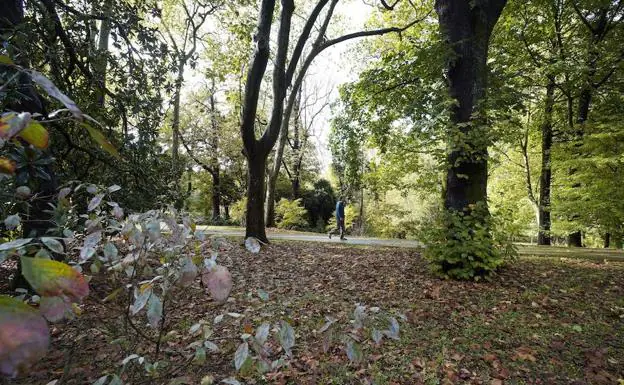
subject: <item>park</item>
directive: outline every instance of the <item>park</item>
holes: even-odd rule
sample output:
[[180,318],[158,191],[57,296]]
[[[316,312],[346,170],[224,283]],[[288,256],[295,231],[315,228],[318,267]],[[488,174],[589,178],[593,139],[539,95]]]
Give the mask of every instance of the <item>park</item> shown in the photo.
[[624,105],[624,0],[99,0],[0,0],[0,385],[118,385],[305,384],[426,385],[447,384],[624,385]]

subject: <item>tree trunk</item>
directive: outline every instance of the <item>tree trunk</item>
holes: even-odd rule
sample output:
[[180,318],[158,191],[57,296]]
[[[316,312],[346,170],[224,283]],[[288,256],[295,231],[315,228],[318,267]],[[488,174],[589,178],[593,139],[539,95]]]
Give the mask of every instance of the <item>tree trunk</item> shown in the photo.
[[176,79],[174,93],[172,125],[172,160],[174,171],[178,171],[179,153],[179,139],[180,117],[181,90],[184,77],[185,61],[181,56],[179,59]]
[[246,223],[246,237],[254,237],[263,242],[268,243],[265,229],[264,216],[264,199],[265,193],[264,189],[265,185],[265,173],[266,157],[261,155],[259,156],[248,156],[248,177],[247,200]]
[[215,88],[215,81],[213,76],[212,83],[212,91],[209,99],[210,103],[211,113],[212,139],[211,137],[211,157],[212,193],[212,217],[213,221],[219,220],[220,215],[221,196],[220,175],[220,169],[218,156],[219,140],[219,133],[217,121],[217,112],[215,106],[215,100],[214,96]]
[[[36,237],[45,236],[48,230],[53,227],[50,205],[55,200],[57,185],[57,180],[54,168],[50,164],[41,168],[51,177],[47,181],[39,177],[37,185],[33,189],[33,195],[30,201],[28,211],[20,213],[23,220],[22,237]],[[15,103],[5,106],[10,110],[21,112],[39,113],[45,116],[46,112],[42,100],[36,91],[29,76],[25,72],[18,75],[19,88],[22,95]],[[0,9],[2,9],[2,16],[0,16],[0,34],[9,36],[23,21],[23,2],[19,0],[0,0]],[[30,289],[30,285],[23,276],[21,272],[21,263],[18,259],[18,269],[11,283],[12,289],[19,288],[25,288]],[[13,58],[18,65],[28,68],[29,63],[25,55]],[[0,70],[15,71],[7,66],[0,66]],[[12,72],[7,78],[13,75]]]
[[97,83],[96,90],[96,101],[99,106],[103,107],[105,103],[106,87],[107,59],[109,43],[109,39],[111,30],[111,22],[110,17],[112,5],[112,0],[105,0],[103,5],[102,14],[108,17],[101,21],[98,37],[97,48],[97,56],[94,65],[94,77]]
[[288,135],[288,129],[287,128],[280,130],[280,135],[278,141],[278,146],[275,153],[272,167],[268,173],[267,183],[266,206],[265,221],[267,227],[275,227],[275,193],[280,166],[283,158],[283,154]]
[[546,88],[546,95],[544,111],[544,120],[541,125],[542,141],[541,151],[542,155],[540,182],[538,225],[539,230],[538,235],[538,245],[551,245],[551,239],[550,235],[551,225],[550,204],[551,182],[552,173],[551,164],[551,153],[553,138],[553,131],[552,118],[554,103],[554,97],[555,83],[550,80]]
[[[462,212],[479,203],[487,204],[487,171],[488,147],[486,121],[484,116],[483,103],[486,95],[487,77],[487,56],[491,32],[507,0],[498,0],[482,1],[477,5],[467,0],[437,0],[435,6],[443,32],[455,55],[448,65],[447,75],[450,97],[458,102],[451,108],[451,121],[457,133],[449,135],[448,147],[449,151],[444,204],[447,210]],[[467,141],[462,143],[462,137]]]
[[608,248],[610,247],[611,233],[607,232],[606,234],[605,232],[604,243],[604,248]]

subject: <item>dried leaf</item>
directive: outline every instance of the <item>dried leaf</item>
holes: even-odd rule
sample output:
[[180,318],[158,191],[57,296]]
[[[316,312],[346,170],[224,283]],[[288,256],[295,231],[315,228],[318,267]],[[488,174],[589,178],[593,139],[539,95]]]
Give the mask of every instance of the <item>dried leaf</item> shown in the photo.
[[226,301],[232,289],[233,284],[231,275],[227,268],[218,264],[212,271],[206,270],[202,273],[202,282],[209,291],[213,299],[221,304]]
[[16,167],[16,162],[12,160],[8,159],[4,157],[0,157],[0,173],[5,174],[9,174],[11,175],[15,173]]

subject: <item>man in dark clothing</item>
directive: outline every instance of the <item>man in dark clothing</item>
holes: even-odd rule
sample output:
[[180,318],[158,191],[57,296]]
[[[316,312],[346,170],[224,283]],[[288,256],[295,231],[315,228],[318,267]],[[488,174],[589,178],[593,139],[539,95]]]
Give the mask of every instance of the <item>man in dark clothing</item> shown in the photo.
[[344,211],[346,203],[341,197],[336,204],[336,209],[335,214],[336,216],[337,228],[332,230],[328,233],[330,240],[333,234],[339,232],[341,240],[346,240],[344,235],[346,231],[345,226],[345,211]]

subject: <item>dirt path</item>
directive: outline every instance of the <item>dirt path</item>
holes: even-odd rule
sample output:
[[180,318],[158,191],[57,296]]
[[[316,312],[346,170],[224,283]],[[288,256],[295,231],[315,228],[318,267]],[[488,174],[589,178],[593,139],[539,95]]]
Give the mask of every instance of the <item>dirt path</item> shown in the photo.
[[[325,234],[296,232],[290,232],[272,231],[270,230],[266,233],[270,240],[275,240],[332,243],[361,246],[386,247],[413,248],[422,248],[423,244],[417,240],[394,239],[387,239],[349,236],[346,241],[341,241],[336,235],[330,239]],[[578,258],[603,261],[620,262],[624,262],[624,251],[611,249],[581,248],[581,249],[562,247],[553,247],[522,244],[518,244],[518,250],[519,254],[524,256],[539,255],[572,258]],[[244,237],[244,229],[231,227],[221,228],[213,226],[203,227],[208,233],[234,237]]]

